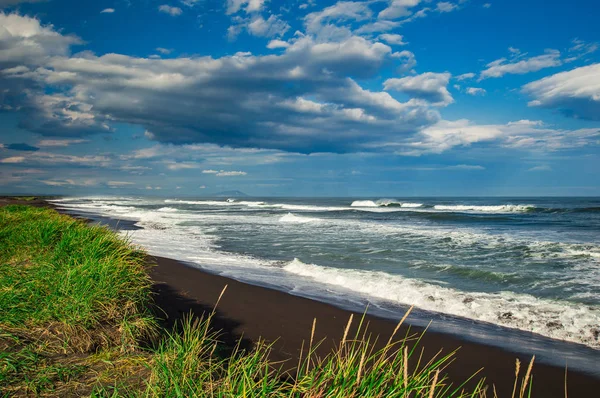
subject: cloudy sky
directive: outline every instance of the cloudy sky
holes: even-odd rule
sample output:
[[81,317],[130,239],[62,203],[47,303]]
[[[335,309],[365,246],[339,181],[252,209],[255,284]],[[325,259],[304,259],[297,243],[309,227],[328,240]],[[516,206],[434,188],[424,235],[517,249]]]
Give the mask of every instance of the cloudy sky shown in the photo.
[[369,1],[263,0],[0,0],[0,193],[202,195],[235,188],[255,196],[455,196],[600,195],[600,4],[595,0],[550,1],[544,0],[373,0]]

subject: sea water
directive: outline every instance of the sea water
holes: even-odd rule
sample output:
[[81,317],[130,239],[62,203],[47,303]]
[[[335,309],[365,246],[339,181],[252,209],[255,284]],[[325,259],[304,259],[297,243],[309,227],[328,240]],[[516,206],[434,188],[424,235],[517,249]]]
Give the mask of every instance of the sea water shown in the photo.
[[[134,221],[140,229],[121,232],[153,254],[179,259],[214,273],[361,311],[368,304],[372,313],[395,319],[400,318],[409,306],[416,306],[413,323],[425,325],[432,321],[431,329],[456,334],[478,341],[510,347],[517,346],[547,358],[556,357],[567,358],[578,367],[600,374],[600,198],[185,198],[100,197],[58,198],[56,205],[80,214],[103,216]],[[580,344],[565,345],[545,338]]]

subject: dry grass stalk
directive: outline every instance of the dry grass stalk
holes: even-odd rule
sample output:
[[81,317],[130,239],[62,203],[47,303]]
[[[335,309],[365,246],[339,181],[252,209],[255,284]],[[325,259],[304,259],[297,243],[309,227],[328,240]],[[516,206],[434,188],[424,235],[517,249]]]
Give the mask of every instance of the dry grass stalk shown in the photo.
[[434,377],[431,387],[429,398],[433,398],[434,397],[435,387],[436,387],[440,371],[441,370],[437,369],[435,374]]

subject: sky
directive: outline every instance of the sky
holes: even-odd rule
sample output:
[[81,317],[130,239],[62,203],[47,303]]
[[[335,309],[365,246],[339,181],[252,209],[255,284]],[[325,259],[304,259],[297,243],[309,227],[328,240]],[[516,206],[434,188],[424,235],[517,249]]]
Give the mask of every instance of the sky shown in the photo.
[[600,3],[595,0],[550,1],[544,0],[372,0],[368,1],[264,0],[0,0],[0,194],[23,194],[204,196],[227,190],[239,190],[253,196],[321,196],[388,197],[433,196],[600,196]]

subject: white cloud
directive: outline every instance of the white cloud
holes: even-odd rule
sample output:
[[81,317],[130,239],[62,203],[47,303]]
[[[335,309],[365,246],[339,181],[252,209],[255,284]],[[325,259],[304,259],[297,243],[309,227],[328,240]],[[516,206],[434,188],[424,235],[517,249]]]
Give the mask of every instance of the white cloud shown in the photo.
[[105,8],[107,9],[103,9],[100,13],[114,13],[115,11],[115,9],[113,8]]
[[85,143],[89,142],[89,140],[81,139],[46,139],[38,142],[36,145],[40,147],[66,147],[71,145]]
[[402,17],[409,16],[413,13],[410,9],[418,5],[422,0],[390,0],[388,7],[383,10],[379,13],[378,18],[383,19],[396,19]]
[[419,75],[400,78],[395,78],[389,79],[384,82],[384,86],[385,90],[393,90],[402,92],[412,97],[425,100],[436,106],[446,106],[454,102],[452,97],[447,88],[451,75],[450,73],[436,73],[429,72]]
[[395,152],[400,155],[411,156],[417,156],[428,153],[441,153],[456,147],[467,147],[477,143],[493,143],[503,147],[521,150],[548,152],[582,147],[597,144],[600,137],[600,128],[592,129],[567,130],[546,128],[535,121],[524,120],[496,125],[477,125],[466,119],[452,121],[441,121],[434,125],[423,129],[418,135],[407,142],[390,143],[389,146],[396,146],[402,148]]
[[259,12],[263,9],[265,4],[267,0],[227,0],[227,7],[226,14],[234,14],[238,12],[243,9],[244,9],[246,13],[252,13]]
[[[201,167],[198,163],[192,162],[167,162],[167,167],[168,169],[173,171],[189,169],[196,169]],[[204,174],[207,171],[203,171]]]
[[265,19],[260,16],[256,17],[250,22],[246,26],[249,33],[255,36],[262,37],[269,37],[282,36],[290,27],[286,22],[280,19],[274,15],[272,15],[267,19]]
[[582,40],[576,38],[572,40],[572,46],[569,50],[569,53],[575,54],[575,59],[577,59],[597,51],[599,47],[599,44],[595,42],[589,43]]
[[69,186],[93,186],[97,185],[97,181],[94,179],[75,180],[71,179],[65,179],[63,180],[40,180],[39,182],[49,186],[62,186],[60,187]]
[[21,156],[13,156],[15,157],[11,157],[0,159],[0,163],[9,164],[23,163],[25,161],[25,157]]
[[49,57],[67,55],[71,45],[81,43],[81,40],[75,36],[70,35],[66,36],[55,31],[53,25],[48,25],[42,26],[38,19],[20,15],[16,13],[6,14],[0,11],[0,25],[1,29],[0,40],[2,50],[0,53],[0,69],[8,68],[18,66],[24,71],[28,71],[27,65],[38,65],[43,62]]
[[459,7],[455,4],[448,2],[438,2],[436,8],[437,11],[443,13],[451,12],[458,8]]
[[403,72],[408,72],[413,70],[417,63],[414,53],[407,50],[404,50],[400,52],[395,52],[391,54],[391,57],[400,59],[404,61],[403,65],[399,66],[399,70]]
[[600,63],[598,63],[559,73],[530,83],[524,86],[522,91],[534,99],[528,105],[534,106],[557,109],[569,116],[593,120],[600,120]]
[[490,3],[484,3],[483,6],[483,8],[489,8],[493,5]]
[[406,45],[407,43],[403,41],[403,36],[398,34],[380,34],[378,38],[386,42],[391,45]]
[[135,185],[135,183],[134,182],[118,181],[108,181],[106,184],[111,187],[119,187]]
[[541,166],[536,166],[529,169],[527,170],[531,172],[540,171],[552,171],[552,168],[548,165],[539,165]]
[[479,80],[482,80],[488,78],[498,78],[508,74],[524,74],[537,71],[546,68],[559,66],[563,63],[560,58],[560,52],[556,50],[547,50],[546,54],[521,60],[520,61],[508,62],[506,58],[499,59],[486,65],[488,68],[481,72]]
[[224,177],[239,176],[243,176],[247,175],[247,173],[242,171],[224,171],[222,170],[215,174],[218,177]]
[[473,87],[469,87],[466,89],[466,93],[473,96],[481,95],[485,95],[487,92],[486,90],[482,88]]
[[291,45],[288,42],[276,39],[272,40],[268,43],[267,48],[272,49],[283,48],[287,48]]
[[203,170],[202,173],[207,174],[213,174],[218,177],[240,176],[244,176],[248,174],[247,173],[242,171],[231,171],[219,170],[221,171],[209,169],[207,170]]
[[477,75],[474,73],[464,73],[466,74],[462,74],[455,77],[457,79],[455,80],[461,81],[474,78]]
[[161,5],[157,8],[160,12],[168,14],[172,16],[178,16],[182,14],[182,9],[178,7],[175,7],[167,5]]
[[169,49],[160,47],[157,47],[156,50],[157,51],[162,54],[167,55],[172,53],[173,51],[173,49]]
[[[37,20],[16,15],[11,17],[24,33],[22,25],[29,23],[49,40],[39,40],[35,53],[25,67],[20,51],[3,53],[7,61],[0,64],[2,70],[1,83],[18,82],[25,89],[15,92],[13,108],[22,107],[23,127],[46,136],[59,136],[77,139],[89,134],[112,132],[111,124],[126,123],[144,127],[147,139],[181,144],[197,142],[282,149],[289,151],[353,151],[366,142],[384,141],[388,135],[406,135],[439,120],[439,114],[423,101],[400,102],[387,93],[363,89],[354,79],[368,79],[379,75],[382,66],[389,61],[406,60],[405,67],[414,66],[414,55],[409,52],[394,53],[388,45],[352,35],[339,41],[317,41],[313,37],[300,35],[289,42],[289,47],[277,55],[255,56],[247,52],[219,58],[205,57],[182,57],[174,59],[153,59],[114,54],[97,56],[90,52],[82,52],[70,57],[68,44],[74,42],[48,27],[41,27]],[[300,98],[322,105],[318,119],[300,107],[289,107]],[[5,48],[10,44],[0,37],[0,46]],[[55,50],[55,42],[61,43],[60,51]],[[205,117],[197,118],[200,110]]]
[[206,186],[204,185],[197,187],[200,189],[206,189]]
[[479,165],[475,165],[459,164],[460,165],[447,166],[446,169],[451,170],[475,170],[473,171],[481,170],[485,170],[485,167]]

